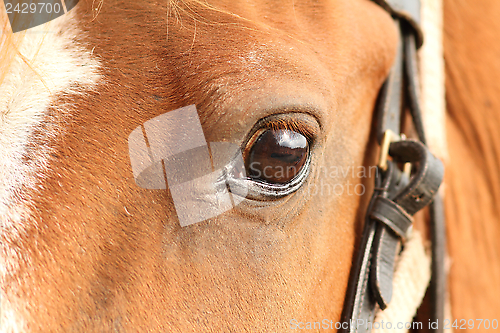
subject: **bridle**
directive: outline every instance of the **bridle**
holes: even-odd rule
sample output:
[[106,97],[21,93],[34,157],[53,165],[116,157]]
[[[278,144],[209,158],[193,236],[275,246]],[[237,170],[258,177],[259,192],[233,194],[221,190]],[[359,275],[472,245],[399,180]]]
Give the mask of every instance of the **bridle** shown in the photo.
[[[416,51],[423,43],[423,37],[419,26],[420,16],[420,0],[373,0],[392,15],[399,29],[399,43],[395,63],[380,92],[376,118],[377,139],[381,147],[381,152],[373,195],[367,209],[364,227],[359,249],[353,263],[342,316],[342,327],[339,332],[359,333],[371,331],[368,325],[356,325],[360,323],[373,322],[376,312],[387,308],[392,296],[394,265],[401,247],[404,243],[412,223],[412,217],[416,212],[429,205],[432,258],[431,279],[426,295],[430,301],[430,321],[443,323],[446,282],[444,266],[445,244],[444,216],[441,198],[436,195],[443,178],[444,169],[442,162],[432,155],[427,147],[420,106]],[[401,115],[408,109],[419,140],[411,140],[397,134],[401,132]],[[441,324],[432,332],[443,332]],[[397,165],[404,165],[402,171]]]

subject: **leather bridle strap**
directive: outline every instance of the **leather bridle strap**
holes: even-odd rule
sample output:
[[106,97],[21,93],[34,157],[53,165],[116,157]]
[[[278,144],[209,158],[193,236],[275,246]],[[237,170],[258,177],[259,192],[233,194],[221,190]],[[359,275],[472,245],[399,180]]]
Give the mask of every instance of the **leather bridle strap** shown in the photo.
[[[432,305],[431,320],[442,322],[444,311],[445,278],[444,273],[444,221],[441,202],[432,202],[442,181],[444,171],[442,163],[432,155],[425,145],[425,137],[419,101],[416,49],[423,44],[422,34],[418,25],[420,5],[418,0],[373,0],[389,12],[399,27],[400,38],[395,63],[388,78],[380,91],[376,122],[377,136],[382,151],[373,195],[367,210],[364,228],[359,250],[353,264],[342,317],[342,332],[358,333],[369,332],[377,309],[385,310],[391,300],[394,268],[397,256],[412,224],[412,216],[421,209],[430,204],[431,220],[431,236],[433,256],[431,283],[428,290]],[[402,139],[395,133],[400,133],[401,125],[401,115],[407,107],[410,111],[420,141]],[[400,171],[398,165],[410,163],[414,169],[412,173]],[[386,160],[388,154],[393,160]]]

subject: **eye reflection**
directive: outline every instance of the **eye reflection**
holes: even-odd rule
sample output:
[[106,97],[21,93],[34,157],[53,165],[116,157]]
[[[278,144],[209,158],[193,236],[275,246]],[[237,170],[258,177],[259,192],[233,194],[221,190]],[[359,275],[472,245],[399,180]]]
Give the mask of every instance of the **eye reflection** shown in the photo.
[[262,132],[254,142],[249,152],[245,161],[247,173],[252,179],[273,183],[283,184],[288,182],[298,175],[304,166],[307,160],[309,152],[309,142],[305,136],[295,131],[284,129],[267,129]]

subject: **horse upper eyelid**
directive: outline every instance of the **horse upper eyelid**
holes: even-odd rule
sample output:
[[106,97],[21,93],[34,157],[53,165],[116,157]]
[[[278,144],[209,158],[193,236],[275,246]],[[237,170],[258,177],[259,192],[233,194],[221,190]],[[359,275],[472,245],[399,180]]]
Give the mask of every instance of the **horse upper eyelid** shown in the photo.
[[245,140],[243,141],[242,148],[243,150],[249,144],[250,140],[255,134],[257,132],[264,129],[283,129],[295,131],[305,136],[310,143],[314,142],[321,132],[321,127],[316,117],[309,114],[297,112],[290,112],[292,113],[275,114],[264,118],[258,121],[250,132]]

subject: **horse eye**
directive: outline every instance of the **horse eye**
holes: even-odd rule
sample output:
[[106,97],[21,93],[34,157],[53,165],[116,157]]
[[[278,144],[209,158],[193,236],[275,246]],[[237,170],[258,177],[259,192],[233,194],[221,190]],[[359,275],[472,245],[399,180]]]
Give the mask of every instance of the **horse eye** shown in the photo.
[[289,182],[299,174],[306,163],[309,152],[309,142],[305,136],[295,131],[283,129],[267,129],[257,134],[258,136],[254,141],[245,160],[245,164],[248,176],[253,179],[270,183],[284,184]]

